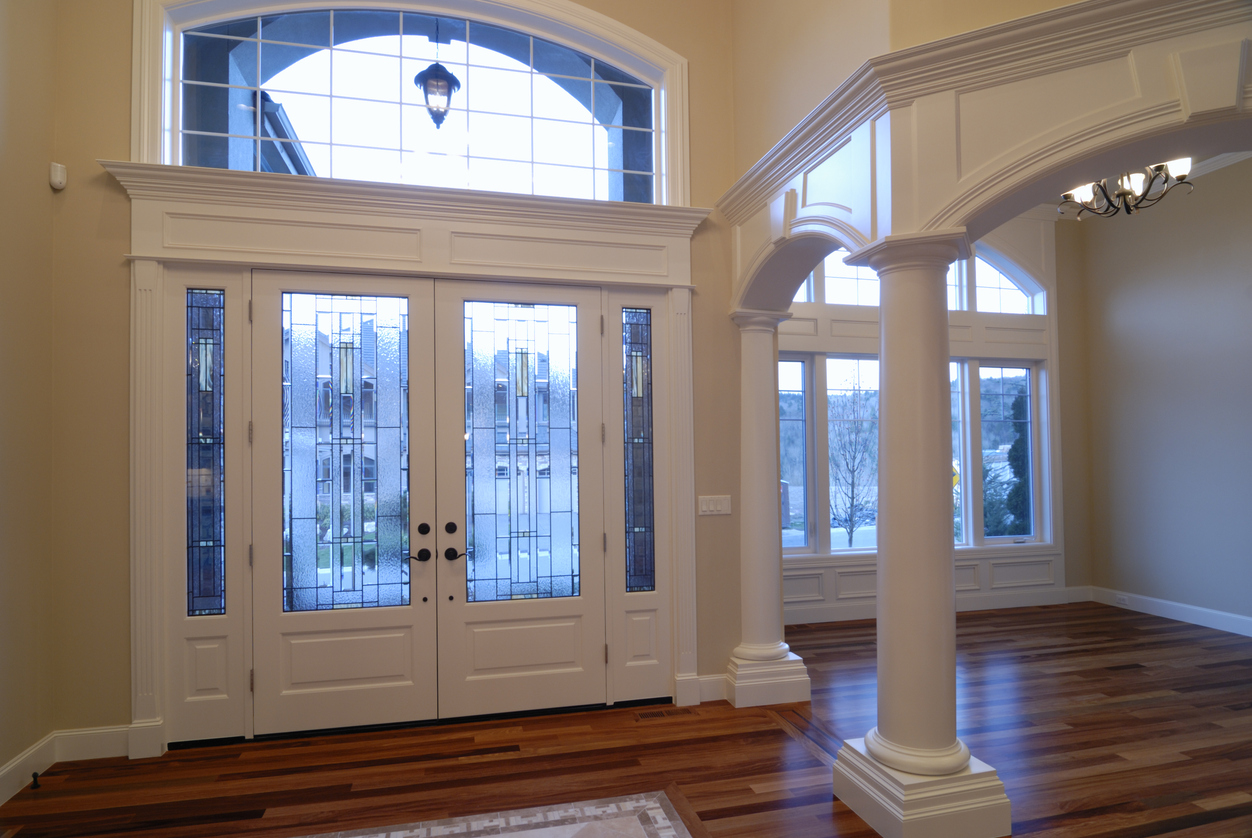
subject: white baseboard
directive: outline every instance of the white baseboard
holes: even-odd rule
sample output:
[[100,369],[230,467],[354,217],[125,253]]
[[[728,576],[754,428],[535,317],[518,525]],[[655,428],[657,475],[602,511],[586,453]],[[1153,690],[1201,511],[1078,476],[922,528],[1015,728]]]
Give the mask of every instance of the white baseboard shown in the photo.
[[1092,586],[1090,599],[1105,604],[1241,635],[1252,637],[1252,617],[1141,595]]
[[700,702],[723,700],[728,699],[728,683],[726,674],[709,675],[699,676],[700,692]]
[[126,752],[130,759],[137,759],[157,757],[163,754],[166,750],[167,743],[164,730],[163,720],[159,718],[132,723],[127,730],[128,734]]
[[31,783],[31,773],[36,772],[44,773],[54,763],[64,761],[127,756],[130,726],[117,726],[57,731],[51,732],[0,768],[0,803],[5,802]]
[[[1068,588],[1057,586],[1005,591],[957,593],[956,606],[958,612],[1058,604],[1092,600],[1091,589],[1085,586]],[[786,624],[831,622],[872,619],[876,616],[876,605],[874,596],[848,602],[826,602],[804,606],[786,606],[784,610],[784,620]]]
[[678,674],[675,679],[675,691],[674,700],[676,706],[698,705],[702,700],[702,685],[700,676],[693,674]]

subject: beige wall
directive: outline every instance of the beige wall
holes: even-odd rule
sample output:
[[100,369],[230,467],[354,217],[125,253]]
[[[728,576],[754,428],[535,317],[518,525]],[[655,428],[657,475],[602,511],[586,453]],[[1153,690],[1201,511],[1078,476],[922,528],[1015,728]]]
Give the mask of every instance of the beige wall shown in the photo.
[[52,157],[56,8],[39,0],[6,0],[0,6],[0,246],[6,262],[0,276],[0,351],[6,382],[4,399],[0,399],[0,627],[0,766],[53,730],[52,669],[57,633],[51,598],[57,535],[53,492],[56,452],[51,426],[57,406],[48,402],[55,376],[54,354],[61,333],[47,328],[48,314],[54,307],[52,259],[54,194],[48,184],[48,165]]
[[895,51],[1067,5],[1074,0],[890,0],[890,50]]
[[56,128],[53,156],[69,167],[69,186],[57,198],[54,211],[56,318],[46,321],[56,334],[56,386],[44,392],[56,420],[57,443],[53,513],[58,561],[55,573],[57,652],[54,686],[56,727],[68,729],[130,722],[129,633],[129,267],[123,255],[129,251],[129,204],[121,187],[94,161],[98,159],[126,159],[129,155],[131,27],[131,0],[60,0],[57,5]]
[[1082,221],[1083,269],[1087,303],[1092,508],[1093,585],[1252,616],[1252,549],[1248,545],[1248,510],[1252,508],[1252,363],[1252,213],[1246,197],[1252,188],[1252,160],[1198,179],[1193,195],[1176,194],[1137,216]]
[[1073,0],[888,0],[881,2],[850,0],[733,0],[734,116],[735,176],[742,175],[869,58],[1064,6]]
[[1091,541],[1089,411],[1089,352],[1087,340],[1087,300],[1083,261],[1085,256],[1083,233],[1086,225],[1075,222],[1058,222],[1056,226],[1055,247],[1057,288],[1054,304],[1058,327],[1058,360],[1060,371],[1061,472],[1066,584],[1071,587],[1091,585]]
[[870,57],[888,52],[888,3],[857,0],[734,0],[734,106],[735,176],[743,174]]

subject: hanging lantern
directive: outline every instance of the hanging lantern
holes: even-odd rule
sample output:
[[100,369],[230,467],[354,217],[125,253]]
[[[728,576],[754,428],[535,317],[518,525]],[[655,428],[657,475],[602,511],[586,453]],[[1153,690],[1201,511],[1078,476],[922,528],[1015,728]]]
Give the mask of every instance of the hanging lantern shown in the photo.
[[422,90],[427,108],[436,127],[439,128],[444,120],[450,104],[451,95],[460,89],[460,81],[441,64],[436,62],[415,76],[414,81],[415,85]]

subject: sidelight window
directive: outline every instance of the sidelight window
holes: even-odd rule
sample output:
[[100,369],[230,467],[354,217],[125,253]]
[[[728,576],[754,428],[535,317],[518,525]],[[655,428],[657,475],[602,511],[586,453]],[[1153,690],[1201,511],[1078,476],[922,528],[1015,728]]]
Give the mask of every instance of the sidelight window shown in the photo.
[[186,303],[187,321],[187,548],[188,616],[225,615],[225,581],[224,408],[224,292],[220,290],[188,290]]
[[628,592],[654,591],[656,587],[655,570],[655,519],[653,481],[653,447],[651,311],[647,309],[623,308],[623,407],[625,480],[626,588]]

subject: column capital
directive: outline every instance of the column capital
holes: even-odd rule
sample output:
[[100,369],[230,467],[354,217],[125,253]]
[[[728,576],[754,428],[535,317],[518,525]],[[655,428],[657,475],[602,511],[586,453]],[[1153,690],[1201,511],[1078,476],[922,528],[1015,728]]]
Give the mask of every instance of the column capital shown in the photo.
[[773,333],[781,322],[791,318],[791,313],[786,311],[741,309],[731,312],[731,318],[739,327],[741,332],[762,331]]
[[925,266],[941,266],[945,268],[957,259],[969,258],[971,247],[965,227],[949,229],[887,236],[858,250],[845,259],[845,264],[868,267],[880,272],[883,268],[906,265]]

